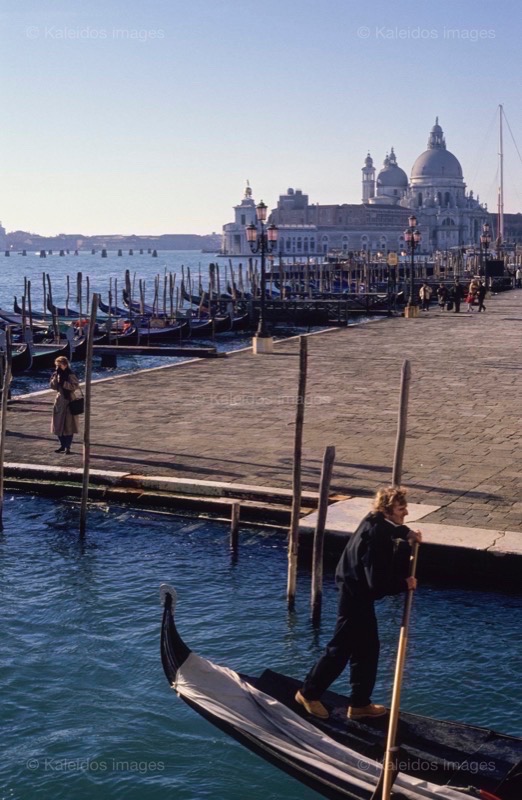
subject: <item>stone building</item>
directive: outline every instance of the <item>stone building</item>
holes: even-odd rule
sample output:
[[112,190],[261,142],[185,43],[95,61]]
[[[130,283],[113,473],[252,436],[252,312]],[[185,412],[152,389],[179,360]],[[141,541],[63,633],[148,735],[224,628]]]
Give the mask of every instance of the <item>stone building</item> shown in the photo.
[[[427,148],[415,161],[408,180],[406,173],[399,165],[393,146],[377,175],[371,155],[367,154],[362,171],[362,203],[336,205],[310,204],[308,195],[297,189],[290,188],[279,199],[269,218],[279,229],[279,249],[282,255],[321,255],[331,251],[367,251],[374,252],[401,251],[405,249],[404,234],[410,214],[415,213],[422,236],[421,252],[426,253],[458,247],[478,246],[483,223],[490,220],[490,215],[471,191],[467,194],[461,166],[457,158],[447,149],[443,131],[437,119],[429,135]],[[247,255],[249,251],[244,228],[255,219],[255,204],[251,189],[248,185],[243,200],[235,209],[235,221],[223,226],[223,253],[229,255]]]

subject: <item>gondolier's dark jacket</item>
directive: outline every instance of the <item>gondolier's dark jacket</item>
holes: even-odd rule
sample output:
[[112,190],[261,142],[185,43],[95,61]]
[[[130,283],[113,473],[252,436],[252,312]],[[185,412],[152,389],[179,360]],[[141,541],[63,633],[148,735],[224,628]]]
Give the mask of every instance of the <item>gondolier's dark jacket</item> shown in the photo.
[[405,525],[397,526],[387,520],[381,512],[372,512],[364,518],[347,544],[336,569],[336,582],[339,589],[347,596],[356,599],[370,601],[376,600],[388,595],[398,594],[408,589],[405,580],[408,575],[411,550],[406,538],[410,529]]

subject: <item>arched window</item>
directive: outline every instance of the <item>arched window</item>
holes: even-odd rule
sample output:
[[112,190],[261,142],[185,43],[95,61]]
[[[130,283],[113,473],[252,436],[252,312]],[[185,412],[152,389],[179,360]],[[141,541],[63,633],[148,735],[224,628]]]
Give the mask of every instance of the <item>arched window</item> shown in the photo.
[[450,192],[446,191],[445,194],[444,199],[445,197],[445,205],[448,206],[450,205],[451,201],[451,197]]
[[422,207],[423,203],[423,197],[422,192],[419,192],[417,198],[418,203],[418,207]]

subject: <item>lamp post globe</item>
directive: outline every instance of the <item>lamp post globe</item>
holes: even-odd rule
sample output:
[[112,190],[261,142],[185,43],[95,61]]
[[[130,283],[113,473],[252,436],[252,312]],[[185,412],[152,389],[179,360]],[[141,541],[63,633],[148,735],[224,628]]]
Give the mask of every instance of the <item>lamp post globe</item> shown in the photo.
[[487,272],[488,250],[490,244],[492,240],[490,226],[488,222],[483,224],[482,233],[480,237],[480,242],[484,253],[483,266],[483,271],[484,279],[487,280]]
[[254,221],[246,227],[246,237],[252,253],[259,253],[261,261],[260,297],[258,327],[253,342],[254,353],[269,353],[273,351],[273,338],[268,330],[266,318],[266,255],[272,253],[275,248],[278,237],[278,228],[273,224],[266,226],[268,208],[262,200],[256,207],[257,225]]
[[415,296],[415,251],[421,243],[421,234],[417,227],[417,219],[415,215],[411,214],[408,220],[409,226],[404,232],[404,240],[411,253],[410,270],[409,294],[408,303],[405,312],[405,318],[413,318],[418,316],[419,312]]

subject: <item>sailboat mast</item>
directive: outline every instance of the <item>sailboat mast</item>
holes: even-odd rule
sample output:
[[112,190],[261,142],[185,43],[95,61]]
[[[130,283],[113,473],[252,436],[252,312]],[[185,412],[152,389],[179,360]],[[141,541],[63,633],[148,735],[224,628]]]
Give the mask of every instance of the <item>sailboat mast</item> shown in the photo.
[[499,104],[499,167],[500,179],[498,201],[498,238],[502,244],[504,240],[504,203],[503,168],[503,106]]

